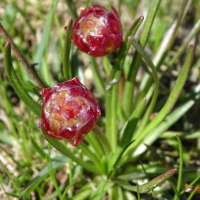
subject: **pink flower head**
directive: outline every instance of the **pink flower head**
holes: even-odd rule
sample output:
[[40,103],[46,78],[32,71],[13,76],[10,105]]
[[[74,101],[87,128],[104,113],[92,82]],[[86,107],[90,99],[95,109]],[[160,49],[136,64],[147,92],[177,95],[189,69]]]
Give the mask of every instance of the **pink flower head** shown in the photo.
[[92,93],[84,86],[83,86],[76,76],[74,78],[65,82],[56,85],[52,88],[47,88],[43,89],[42,94],[43,100],[41,117],[39,126],[45,131],[48,136],[57,139],[65,139],[69,141],[73,146],[77,146],[87,134],[91,131],[98,119],[101,114],[100,109]]
[[112,11],[110,12],[102,6],[94,5],[82,11],[80,17],[76,21],[72,29],[72,43],[76,45],[80,50],[94,57],[102,56],[107,55],[113,52],[120,47],[123,41],[122,25],[120,21],[119,16],[116,10],[111,6]]

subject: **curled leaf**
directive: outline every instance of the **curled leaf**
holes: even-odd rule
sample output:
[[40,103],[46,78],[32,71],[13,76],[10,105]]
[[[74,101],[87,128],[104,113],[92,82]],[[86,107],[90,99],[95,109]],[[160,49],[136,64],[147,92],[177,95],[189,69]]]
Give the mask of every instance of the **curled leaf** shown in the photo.
[[[152,190],[163,183],[165,181],[170,178],[170,177],[176,173],[177,169],[172,169],[168,171],[161,175],[157,177],[145,184],[138,186],[139,188],[139,193],[146,193]],[[119,180],[114,181],[118,184],[123,188],[127,190],[137,192],[137,184],[136,186],[132,186],[125,181]]]

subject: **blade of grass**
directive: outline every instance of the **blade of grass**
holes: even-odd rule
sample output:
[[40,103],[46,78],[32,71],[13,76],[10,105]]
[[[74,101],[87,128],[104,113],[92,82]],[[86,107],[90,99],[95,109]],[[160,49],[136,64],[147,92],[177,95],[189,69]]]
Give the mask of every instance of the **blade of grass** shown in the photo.
[[101,144],[104,150],[106,155],[108,155],[111,151],[112,150],[111,147],[110,143],[108,139],[105,134],[101,131],[100,127],[99,127],[96,125],[97,126],[92,129],[92,133],[97,137]]
[[[163,122],[149,133],[145,139],[143,143],[148,145],[152,145],[161,135],[163,132],[167,130],[183,116],[184,116],[185,112],[186,114],[190,108],[195,104],[196,100],[200,98],[200,85],[198,85],[187,99],[180,105],[169,114]],[[134,157],[130,160],[136,160],[139,155],[143,153],[147,149],[146,146],[142,145],[140,145],[134,154]],[[121,164],[127,162],[128,156],[130,159],[130,155],[131,157],[133,153],[131,149],[128,149],[125,153],[123,157],[123,162],[119,164]],[[174,134],[173,137],[177,135],[178,134]]]
[[146,127],[143,132],[138,135],[137,139],[131,146],[132,151],[136,150],[136,148],[140,145],[143,140],[152,130],[158,126],[172,109],[177,100],[184,85],[187,79],[190,69],[192,63],[193,55],[193,45],[190,45],[189,48],[186,59],[185,63],[182,70],[177,79],[175,84],[174,85],[169,97],[167,101],[161,110],[158,114]]
[[35,150],[41,157],[41,158],[45,159],[46,157],[46,156],[44,152],[34,140],[30,135],[30,137],[32,145]]
[[71,41],[71,37],[72,27],[73,21],[71,17],[70,20],[69,20],[65,36],[65,39],[63,53],[63,68],[64,76],[65,80],[68,80],[72,78],[71,70],[70,65],[70,57]]
[[[177,134],[177,138],[179,149],[180,160],[179,167],[179,172],[178,176],[177,189],[177,190],[179,194],[182,184],[183,169],[183,149],[181,141],[178,135]],[[177,200],[177,197],[176,198]]]
[[116,151],[109,156],[109,171],[113,171],[114,169],[117,165],[119,161],[123,154],[130,144],[132,144],[132,137],[138,121],[144,110],[146,105],[146,99],[145,99],[141,101],[141,102],[138,106],[134,111],[123,127],[121,131],[122,138],[121,139],[118,146],[117,145]]
[[17,194],[20,194],[20,191],[17,185],[11,175],[9,171],[0,159],[0,163],[1,165],[4,169],[6,173],[10,179],[15,189]]
[[[141,55],[140,57],[139,53],[135,53],[134,57],[133,57],[130,69],[125,85],[123,98],[122,107],[126,116],[129,117],[130,113],[132,112],[133,106],[133,93],[135,85],[135,81],[136,77],[141,61]],[[153,0],[148,11],[147,17],[141,34],[140,39],[139,41],[142,47],[145,47],[146,43],[147,43],[150,31],[154,20],[158,9],[160,5],[161,0]]]
[[[20,198],[22,198],[27,199],[27,198],[32,191],[42,182],[49,173],[48,168],[47,166],[41,170],[37,175],[28,185],[21,193],[19,197]],[[52,161],[51,165],[52,163],[52,169],[56,169],[65,164],[68,160],[68,159],[65,155],[61,156],[57,158],[53,161]]]
[[62,199],[62,195],[58,187],[58,186],[55,176],[55,171],[53,169],[50,156],[50,144],[48,144],[48,155],[46,157],[47,165],[49,173],[50,176],[54,186],[58,194],[60,200]]
[[109,142],[110,141],[113,152],[116,148],[117,142],[117,130],[116,126],[117,116],[117,112],[118,92],[118,82],[120,78],[122,68],[127,54],[130,47],[130,43],[128,42],[128,38],[131,34],[134,35],[139,27],[143,20],[143,16],[136,19],[127,33],[123,42],[120,48],[117,59],[115,63],[109,79],[108,85],[106,86],[107,90],[106,99],[106,119],[107,117],[106,124],[106,131]]
[[78,178],[72,182],[65,190],[62,196],[61,200],[64,200],[68,190],[74,185],[81,180],[78,179]]
[[101,168],[101,164],[100,159],[98,159],[94,153],[90,151],[90,150],[87,145],[82,142],[82,143],[79,144],[80,149],[84,152],[83,153],[89,157],[93,163]]
[[83,161],[77,157],[73,155],[69,149],[63,144],[59,141],[49,137],[50,136],[48,136],[43,132],[46,139],[53,147],[68,157],[81,166],[86,169],[95,173],[102,174],[102,170],[95,166],[89,163],[87,163]]
[[[9,193],[6,192],[3,185],[3,178],[1,174],[0,175],[0,185],[2,190],[3,190],[6,195],[8,200],[10,200],[9,195],[10,197]],[[16,195],[17,197],[19,196],[17,195]]]
[[189,188],[193,185],[200,179],[200,175],[196,178],[195,179],[195,180],[190,183],[187,187],[180,192],[180,196],[181,195]]
[[196,192],[200,185],[200,184],[198,184],[191,193],[187,199],[187,200],[191,200]]
[[[135,48],[139,54],[143,57],[145,61],[151,69],[153,74],[155,87],[153,97],[151,102],[143,118],[139,128],[137,132],[142,132],[142,131],[148,122],[151,114],[153,110],[157,99],[159,88],[159,81],[156,69],[151,59],[150,58],[143,49],[141,45],[138,43],[137,42],[133,37],[129,37],[129,41]],[[137,133],[136,134],[137,136]]]
[[39,105],[39,104],[34,101],[33,100],[25,90],[21,84],[18,78],[15,73],[14,69],[13,68],[11,56],[11,47],[9,43],[6,43],[5,48],[5,56],[4,54],[6,70],[7,74],[12,86],[17,94],[24,103],[39,117],[40,117],[41,113],[41,109]]
[[[183,0],[181,4],[180,11],[176,20],[174,23],[166,33],[165,38],[164,36],[163,42],[158,49],[158,53],[157,53],[155,58],[153,61],[153,62],[155,65],[157,70],[161,69],[160,68],[160,67],[172,46],[174,42],[178,29],[181,23],[182,22],[187,11],[191,2],[191,0]],[[136,98],[136,105],[140,100],[140,99],[144,98],[149,89],[150,88],[153,81],[153,78],[147,75],[145,76],[144,76],[143,80],[140,85],[138,94]]]
[[97,138],[94,134],[93,132],[89,132],[91,133],[87,134],[86,138],[87,142],[91,145],[99,159],[101,159],[105,154],[104,150],[101,144]]
[[41,89],[44,88],[44,84],[43,83],[40,79],[36,72],[33,69],[28,63],[17,47],[14,43],[13,41],[4,28],[0,22],[0,33],[7,43],[10,43],[12,50],[19,61],[25,69],[29,75],[30,77],[34,82],[37,87]]
[[174,190],[175,192],[175,197],[178,199],[176,200],[180,200],[179,196],[179,192],[178,192],[176,187],[174,183],[169,179],[166,181],[168,181]]
[[[58,2],[58,0],[55,0],[54,2],[51,10],[46,21],[43,31],[41,41],[38,47],[37,48],[34,60],[34,63],[38,63],[38,66],[37,64],[36,68],[40,73],[45,81],[49,84],[51,84],[52,79],[51,79],[47,63],[43,63],[42,68],[41,65],[42,59],[45,52],[45,58],[47,58],[47,52],[49,37],[51,28],[56,10]],[[48,87],[47,85],[46,87]]]
[[66,0],[67,5],[72,16],[75,21],[78,17],[77,10],[75,4],[73,0]]
[[[72,172],[72,168],[73,162],[72,164],[71,158],[68,162],[69,166],[69,185],[73,184],[72,183],[72,174],[73,176]],[[70,188],[70,196],[72,199],[73,195],[73,191],[71,186]],[[64,195],[64,194],[63,193],[63,195]],[[62,197],[63,197],[63,196],[62,195]]]

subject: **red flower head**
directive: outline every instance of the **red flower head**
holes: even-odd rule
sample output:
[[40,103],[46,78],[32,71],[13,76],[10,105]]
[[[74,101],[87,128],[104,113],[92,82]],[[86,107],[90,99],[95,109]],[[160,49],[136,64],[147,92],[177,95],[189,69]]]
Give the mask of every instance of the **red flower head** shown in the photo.
[[49,88],[43,89],[42,94],[43,100],[41,117],[39,126],[45,131],[48,136],[57,139],[67,139],[74,147],[80,143],[87,133],[89,133],[94,126],[98,119],[101,114],[100,109],[92,93],[84,86],[80,82],[77,77],[72,79],[54,86],[53,88]]
[[110,12],[102,6],[94,5],[82,11],[80,17],[76,21],[72,29],[72,42],[82,51],[94,57],[103,56],[111,53],[121,46],[123,39],[122,25],[120,21],[119,16],[116,10],[111,6],[112,11]]

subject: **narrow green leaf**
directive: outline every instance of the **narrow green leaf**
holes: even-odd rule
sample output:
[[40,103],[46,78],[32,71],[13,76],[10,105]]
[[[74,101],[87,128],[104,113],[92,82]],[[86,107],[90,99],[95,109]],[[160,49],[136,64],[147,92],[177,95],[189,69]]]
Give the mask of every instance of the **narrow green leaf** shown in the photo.
[[106,97],[106,119],[107,117],[106,123],[106,127],[107,135],[108,139],[111,143],[112,150],[115,150],[117,143],[117,128],[116,124],[117,118],[117,113],[118,93],[118,83],[126,56],[130,47],[130,43],[128,41],[128,37],[132,34],[134,35],[141,24],[143,20],[143,17],[139,17],[139,18],[135,20],[133,24],[129,30],[126,35],[123,43],[120,48],[117,59],[114,65],[114,67],[109,78],[109,81],[106,87],[107,92]]
[[9,171],[0,159],[0,163],[1,165],[4,169],[11,181],[18,195],[20,192],[20,191],[16,183],[12,177]]
[[154,80],[155,87],[153,97],[151,102],[143,118],[139,128],[138,130],[139,134],[144,128],[148,122],[151,114],[153,110],[157,99],[159,88],[159,81],[157,73],[156,68],[153,63],[149,56],[147,54],[143,49],[141,45],[138,43],[137,42],[133,37],[129,37],[129,39],[130,43],[134,46],[138,53],[143,57],[145,61],[148,65],[151,68]]
[[87,134],[85,138],[86,138],[87,141],[92,147],[96,153],[95,153],[98,158],[101,159],[105,154],[104,150],[103,149],[102,145],[97,138],[92,132],[91,132]]
[[[176,173],[177,169],[172,169],[157,177],[145,184],[141,185],[138,186],[139,190],[139,193],[146,193],[152,190],[163,183],[163,182],[167,180],[173,175]],[[135,186],[131,186],[128,182],[120,180],[116,180],[115,182],[121,186],[123,188],[127,190],[137,192],[137,185]]]
[[66,0],[67,5],[69,9],[71,16],[72,14],[73,19],[75,19],[75,21],[78,17],[77,10],[75,4],[73,0]]
[[61,200],[64,200],[67,193],[70,188],[78,182],[80,181],[78,178],[72,182],[65,190],[62,196]]
[[92,152],[90,150],[87,145],[82,142],[79,144],[80,149],[84,152],[83,153],[89,157],[93,163],[101,168],[101,164],[100,159],[99,160],[97,156],[96,158],[96,155]]
[[[42,69],[40,64],[41,64],[43,56],[45,52],[45,48],[48,48],[47,47],[47,46],[49,39],[50,32],[56,10],[58,2],[58,0],[55,0],[53,3],[53,5],[50,13],[49,14],[44,27],[40,44],[39,45],[37,48],[34,60],[34,63],[38,63],[39,65],[36,66],[36,68],[43,76],[45,80],[50,81],[50,77],[48,77],[49,71],[48,66],[47,68],[46,62]],[[46,53],[47,53],[47,49],[46,49]],[[45,77],[44,75],[45,73]]]
[[94,128],[93,128],[91,132],[97,137],[101,144],[107,156],[111,151],[112,150],[111,147],[110,143],[107,137],[101,130],[98,126]]
[[182,184],[183,169],[183,149],[181,141],[178,135],[177,136],[178,143],[179,149],[180,160],[179,167],[179,172],[178,177],[177,188],[178,194],[181,188]]
[[52,163],[50,157],[50,144],[48,144],[48,155],[46,157],[47,165],[50,177],[51,177],[51,181],[52,181],[55,188],[58,194],[60,200],[62,197],[62,195],[58,187],[58,184],[56,179],[55,178],[55,172],[52,166]]
[[180,195],[182,195],[187,189],[193,185],[200,179],[200,175],[196,178],[195,179],[195,180],[190,183],[187,187],[180,192]]
[[44,159],[46,158],[46,156],[44,152],[38,145],[30,135],[31,142],[33,146],[33,147],[38,154]]
[[27,106],[28,107],[39,117],[40,117],[41,113],[41,108],[38,103],[35,102],[25,90],[21,84],[14,70],[12,63],[11,52],[11,48],[9,43],[6,43],[5,48],[5,56],[4,54],[5,61],[6,71],[10,82],[15,91],[19,97]]
[[181,72],[176,81],[175,85],[174,85],[169,97],[167,101],[164,106],[155,118],[149,123],[141,134],[140,133],[137,139],[132,145],[130,148],[133,150],[135,150],[141,143],[146,136],[155,128],[159,125],[171,110],[176,102],[178,98],[187,79],[190,69],[192,63],[193,55],[193,45],[190,45],[187,55],[185,63]]
[[[27,199],[27,198],[32,191],[41,183],[48,174],[49,173],[48,168],[47,166],[41,170],[37,175],[29,184],[21,193],[19,197],[20,198],[22,198]],[[57,158],[53,161],[52,161],[51,165],[52,163],[52,169],[56,169],[61,166],[65,164],[68,160],[68,159],[65,155],[61,156]]]
[[[135,85],[135,80],[141,61],[141,56],[137,53],[135,53],[134,57],[133,57],[130,69],[127,80],[126,80],[124,92],[123,99],[122,107],[126,116],[129,117],[130,113],[131,114],[133,107],[132,102],[133,104],[133,93]],[[142,47],[145,47],[146,43],[147,43],[150,31],[154,20],[158,9],[160,5],[161,0],[153,0],[148,11],[147,17],[141,34],[140,39],[139,41]]]
[[73,155],[69,149],[63,144],[59,141],[49,137],[50,136],[48,136],[43,132],[46,139],[52,146],[60,152],[67,156],[67,157],[71,159],[78,164],[84,168],[95,173],[102,174],[102,170],[95,166],[89,163],[83,161],[77,157]]
[[[153,62],[156,66],[156,69],[159,70],[161,65],[165,59],[165,58],[168,54],[168,52],[171,48],[174,42],[178,29],[180,26],[181,22],[182,22],[191,2],[191,0],[183,0],[180,6],[178,17],[166,33],[165,36],[166,36],[158,49],[158,51]],[[151,76],[145,75],[141,83],[139,88],[139,92],[136,98],[137,99],[136,103],[146,96],[146,94],[149,90],[150,86],[151,87],[153,80]],[[188,45],[188,44],[184,47],[186,48]],[[185,42],[182,43],[185,44]],[[182,50],[183,52],[184,50],[184,49]],[[133,62],[135,61],[134,59]]]
[[122,139],[120,141],[119,146],[124,147],[124,145],[127,145],[130,141],[131,140],[132,140],[135,129],[137,125],[137,123],[143,113],[143,112],[146,107],[146,98],[144,98],[136,108],[133,112],[132,114],[123,127],[121,132],[122,136]]
[[192,200],[193,197],[200,185],[200,184],[198,184],[191,193],[187,199],[188,200]]
[[65,40],[63,52],[63,69],[65,80],[68,80],[72,78],[71,72],[70,61],[70,57],[71,41],[71,36],[73,21],[71,17],[70,20],[69,20],[65,36]]
[[140,200],[140,194],[139,189],[139,185],[137,183],[137,192],[138,200]]
[[169,179],[168,181],[174,190],[175,192],[175,196],[177,199],[177,200],[181,199],[179,197],[179,194],[176,187],[174,183]]

